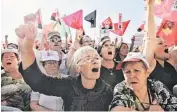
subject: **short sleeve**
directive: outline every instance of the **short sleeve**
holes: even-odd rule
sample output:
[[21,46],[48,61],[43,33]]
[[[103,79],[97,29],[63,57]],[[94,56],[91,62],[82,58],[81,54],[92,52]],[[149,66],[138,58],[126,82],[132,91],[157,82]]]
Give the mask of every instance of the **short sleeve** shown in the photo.
[[177,99],[168,89],[162,82],[158,81],[154,81],[154,88],[157,95],[157,98],[159,103],[165,111],[177,111]]
[[118,84],[117,84],[114,89],[113,95],[113,99],[110,106],[110,110],[115,107],[118,106],[129,107],[129,108],[134,104],[131,102],[134,102],[133,99],[132,95],[130,95],[130,91],[124,87],[126,85],[124,84],[126,83],[122,82]]
[[32,91],[31,96],[31,101],[39,101],[40,95],[40,94],[41,93]]

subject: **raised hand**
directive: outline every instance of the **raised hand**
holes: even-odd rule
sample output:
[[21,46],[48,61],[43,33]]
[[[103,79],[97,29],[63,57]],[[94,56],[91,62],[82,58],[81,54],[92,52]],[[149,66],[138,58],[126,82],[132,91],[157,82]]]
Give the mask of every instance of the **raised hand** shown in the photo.
[[21,38],[31,39],[35,39],[37,34],[37,29],[34,23],[32,22],[28,22],[28,24],[22,25],[21,24],[18,28],[17,27],[15,31],[18,37]]
[[31,13],[33,14],[29,14],[24,17],[24,23],[27,24],[29,22],[35,22],[36,20],[36,14],[35,14]]

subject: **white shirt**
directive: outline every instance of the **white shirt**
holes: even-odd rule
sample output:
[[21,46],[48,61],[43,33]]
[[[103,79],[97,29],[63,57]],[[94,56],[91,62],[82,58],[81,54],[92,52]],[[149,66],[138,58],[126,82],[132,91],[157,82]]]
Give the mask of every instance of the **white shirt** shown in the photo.
[[42,94],[41,94],[38,92],[36,92],[32,91],[31,96],[31,101],[38,101],[39,103],[39,105],[52,110],[55,111],[62,111],[63,109],[63,99],[60,97],[53,96],[49,96]]
[[[31,101],[38,101],[39,105],[52,110],[55,111],[60,111],[64,110],[63,103],[63,99],[61,97],[51,96],[46,95],[42,94],[41,94],[38,92],[36,92],[32,91],[31,96]],[[67,75],[65,75],[61,74],[61,77],[67,77]]]

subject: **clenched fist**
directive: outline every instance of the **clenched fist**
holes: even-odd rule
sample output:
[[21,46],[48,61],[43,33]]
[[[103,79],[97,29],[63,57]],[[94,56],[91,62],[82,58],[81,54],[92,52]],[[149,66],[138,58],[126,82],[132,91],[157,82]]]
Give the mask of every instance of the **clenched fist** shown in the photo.
[[29,14],[25,16],[24,19],[25,24],[27,24],[29,22],[35,22],[36,20],[36,14]]
[[35,39],[37,34],[37,29],[34,23],[32,22],[28,22],[28,23],[24,25],[20,25],[18,28],[17,27],[15,31],[18,37],[21,38],[31,39]]

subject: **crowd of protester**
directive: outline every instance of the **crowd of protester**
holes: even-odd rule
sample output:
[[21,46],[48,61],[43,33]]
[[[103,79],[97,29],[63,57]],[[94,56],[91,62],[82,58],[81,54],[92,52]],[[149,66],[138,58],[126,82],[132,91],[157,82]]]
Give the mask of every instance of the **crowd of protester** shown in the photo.
[[117,44],[108,36],[103,36],[97,46],[89,35],[84,35],[84,31],[81,29],[76,31],[75,41],[70,45],[70,42],[66,50],[62,45],[61,35],[58,32],[54,31],[48,33],[46,42],[41,44],[43,49],[39,49],[40,47],[35,44],[37,29],[34,24],[30,23],[20,26],[15,30],[17,35],[19,38],[19,44],[7,43],[6,47],[1,49],[1,111],[109,111],[129,111],[133,110],[142,111],[177,111],[177,46],[168,48],[163,38],[156,36],[155,29],[155,24],[153,12],[153,0],[149,0],[152,1],[147,4],[147,18],[146,22],[147,28],[145,32],[144,42],[142,44],[141,49],[137,48],[133,50],[134,42],[134,38],[132,38],[131,46],[124,42]]

